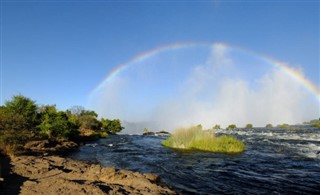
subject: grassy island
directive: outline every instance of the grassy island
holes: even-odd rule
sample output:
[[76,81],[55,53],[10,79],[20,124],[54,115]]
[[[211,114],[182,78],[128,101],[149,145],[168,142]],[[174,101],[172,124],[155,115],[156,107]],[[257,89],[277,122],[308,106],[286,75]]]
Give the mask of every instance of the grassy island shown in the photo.
[[194,126],[188,128],[184,128],[178,129],[168,138],[162,142],[163,145],[170,148],[190,150],[197,150],[213,152],[222,153],[240,153],[244,151],[245,145],[240,141],[228,135],[219,136],[215,136],[214,130],[202,130],[202,125]]

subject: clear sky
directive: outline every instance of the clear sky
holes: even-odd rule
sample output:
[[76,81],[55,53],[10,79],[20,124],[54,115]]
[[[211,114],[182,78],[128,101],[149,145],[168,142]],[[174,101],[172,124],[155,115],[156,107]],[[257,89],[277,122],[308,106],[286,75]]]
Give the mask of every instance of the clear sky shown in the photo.
[[319,1],[228,1],[118,1],[44,1],[29,1],[1,0],[1,81],[2,91],[1,96],[2,104],[16,94],[22,94],[35,100],[40,104],[57,104],[58,109],[66,109],[76,105],[87,106],[89,94],[105,77],[109,73],[121,64],[142,53],[165,45],[183,42],[208,42],[212,43],[221,42],[250,50],[282,61],[301,66],[308,79],[318,86],[320,85],[319,72],[319,47],[320,43],[319,32],[319,22],[320,5]]

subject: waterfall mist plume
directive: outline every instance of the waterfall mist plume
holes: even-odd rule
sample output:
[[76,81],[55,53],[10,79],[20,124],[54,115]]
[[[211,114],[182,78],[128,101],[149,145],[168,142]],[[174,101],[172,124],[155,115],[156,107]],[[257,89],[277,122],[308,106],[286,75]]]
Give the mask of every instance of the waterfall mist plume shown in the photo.
[[[262,57],[232,49],[222,44],[216,44],[211,47],[200,47],[184,48],[168,52],[162,52],[149,59],[139,62],[132,62],[120,73],[104,84],[102,88],[91,96],[91,107],[97,111],[99,115],[109,118],[118,118],[126,122],[126,132],[130,133],[136,130],[142,132],[144,127],[154,130],[163,130],[171,131],[178,127],[201,124],[206,128],[212,128],[216,123],[224,127],[230,124],[241,126],[250,123],[256,126],[265,126],[268,122],[275,125],[282,123],[296,124],[319,117],[319,101],[317,96],[306,89],[302,83],[287,75],[285,71]],[[301,69],[293,69],[301,77],[305,77]]]

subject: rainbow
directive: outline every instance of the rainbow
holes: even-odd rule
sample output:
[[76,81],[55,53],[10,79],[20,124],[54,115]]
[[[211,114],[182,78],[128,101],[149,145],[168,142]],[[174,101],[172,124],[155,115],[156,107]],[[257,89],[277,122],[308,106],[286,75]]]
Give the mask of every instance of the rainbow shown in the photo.
[[309,91],[316,96],[320,102],[320,92],[314,84],[309,80],[305,76],[295,69],[291,67],[286,63],[280,62],[269,57],[261,55],[245,49],[228,45],[223,43],[215,43],[195,42],[197,43],[192,42],[190,43],[178,43],[162,46],[148,51],[140,54],[134,57],[125,63],[119,65],[112,71],[106,75],[102,82],[100,82],[98,86],[94,88],[90,95],[91,95],[102,89],[102,87],[116,77],[128,67],[133,65],[147,60],[161,53],[168,52],[184,48],[188,48],[202,46],[210,47],[215,46],[221,46],[226,48],[244,52],[256,56],[260,58],[264,61],[278,68],[284,72],[288,76],[295,80],[303,86]]

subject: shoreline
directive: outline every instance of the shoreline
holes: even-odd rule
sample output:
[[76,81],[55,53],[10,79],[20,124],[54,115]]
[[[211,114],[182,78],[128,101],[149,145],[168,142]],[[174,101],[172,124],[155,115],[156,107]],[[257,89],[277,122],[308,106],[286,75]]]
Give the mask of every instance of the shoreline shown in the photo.
[[63,148],[63,153],[58,154],[51,151],[47,153],[48,150],[43,147],[41,152],[37,151],[32,155],[28,154],[24,155],[10,157],[2,155],[0,157],[2,168],[2,176],[5,180],[0,183],[0,192],[7,194],[56,194],[101,194],[178,194],[162,183],[159,176],[154,174],[148,173],[144,174],[127,170],[119,170],[112,167],[104,167],[98,164],[74,160],[65,156],[80,146],[74,146],[67,149]]

